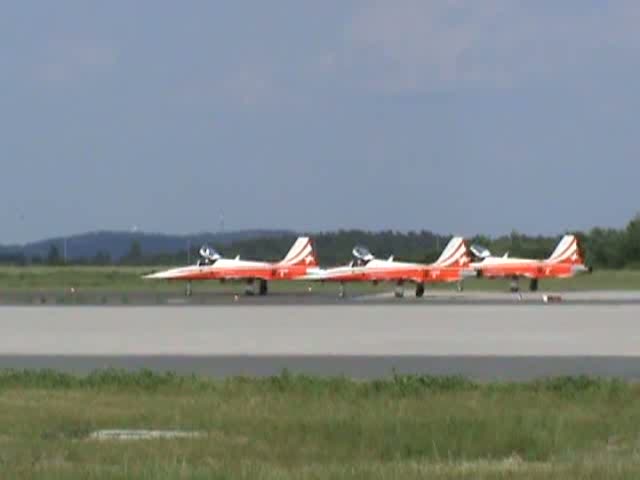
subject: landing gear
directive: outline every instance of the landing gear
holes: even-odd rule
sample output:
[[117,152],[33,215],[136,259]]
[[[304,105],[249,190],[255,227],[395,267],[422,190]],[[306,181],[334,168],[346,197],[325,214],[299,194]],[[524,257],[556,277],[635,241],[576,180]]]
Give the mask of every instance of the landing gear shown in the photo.
[[346,290],[344,282],[340,282],[339,289],[339,298],[345,298],[346,294]]
[[463,292],[464,290],[464,282],[461,280],[457,282],[457,286],[456,287],[458,292]]
[[259,295],[262,296],[266,295],[268,291],[268,288],[267,281],[263,279],[260,279],[259,282]]
[[191,281],[187,281],[185,287],[185,296],[187,297],[191,297],[192,295],[192,288]]
[[[248,279],[245,289],[245,294],[249,296],[257,295],[262,296],[266,295],[268,292],[268,287],[267,280],[261,279]],[[257,293],[256,290],[256,280],[258,285],[257,288]]]
[[398,281],[395,288],[394,293],[394,294],[396,298],[403,298],[404,296],[404,282],[400,281]]
[[530,291],[535,292],[538,290],[539,283],[537,278],[534,278],[530,280],[530,285],[529,287]]
[[417,283],[416,285],[416,289],[415,294],[417,298],[422,298],[425,292],[425,287],[424,283]]
[[248,279],[247,282],[245,289],[245,294],[248,296],[252,296],[255,294],[255,290],[254,279]]
[[517,293],[520,291],[519,284],[519,280],[517,276],[515,276],[511,278],[510,287],[510,291],[513,293]]

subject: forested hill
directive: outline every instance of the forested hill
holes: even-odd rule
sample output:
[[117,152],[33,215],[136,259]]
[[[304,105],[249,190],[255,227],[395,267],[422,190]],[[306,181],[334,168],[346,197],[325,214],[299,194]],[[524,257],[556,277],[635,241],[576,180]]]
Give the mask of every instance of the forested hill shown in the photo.
[[[366,245],[376,256],[383,258],[393,255],[398,259],[428,262],[436,260],[449,239],[450,235],[439,235],[427,230],[416,232],[397,232],[389,231],[375,232],[359,230],[342,230],[334,232],[311,233],[321,265],[341,264],[350,260],[353,247],[358,244]],[[620,268],[627,267],[640,268],[640,216],[636,216],[624,229],[610,229],[596,228],[586,232],[575,232],[580,238],[587,263],[597,268]],[[272,260],[278,260],[282,258],[295,240],[296,233],[270,232],[271,235],[238,238],[228,243],[211,242],[224,256],[234,256],[239,254],[242,258]],[[513,233],[497,237],[477,236],[467,239],[469,244],[478,243],[489,247],[493,253],[501,255],[509,251],[509,255],[543,259],[549,256],[564,232],[559,232],[557,236],[533,236]],[[130,256],[123,261],[162,264],[184,264],[187,252],[183,249],[172,254],[151,255],[144,251],[138,260]],[[194,258],[198,248],[197,244],[192,250],[190,258]]]
[[0,258],[17,257],[23,256],[29,259],[41,259],[45,262],[52,249],[56,250],[60,258],[64,257],[65,242],[68,261],[83,260],[89,260],[97,257],[118,261],[130,253],[132,244],[136,243],[144,254],[152,256],[164,253],[173,253],[186,250],[188,244],[198,248],[201,244],[208,243],[225,246],[237,241],[286,235],[292,233],[284,230],[245,230],[222,233],[212,233],[206,232],[188,235],[174,235],[138,232],[106,231],[92,232],[69,236],[65,238],[60,237],[47,239],[22,245],[0,246]]
[[[223,256],[232,257],[238,255],[247,259],[276,260],[283,258],[298,234],[290,231],[277,230],[249,230],[226,233],[206,233],[183,236],[122,232],[101,232],[72,236],[66,239],[67,263],[85,264],[132,264],[181,265],[196,259],[198,250],[202,244],[207,243],[218,249]],[[311,233],[321,265],[333,265],[348,262],[354,245],[361,244],[367,246],[377,257],[384,258],[393,255],[398,259],[426,262],[435,260],[451,236],[435,234],[427,230],[412,232],[342,230],[334,232]],[[595,228],[587,232],[575,232],[581,240],[587,263],[596,268],[640,268],[640,216],[636,216],[624,229]],[[532,236],[513,233],[498,237],[477,236],[467,239],[469,244],[478,243],[489,247],[492,253],[543,259],[549,256],[564,231],[555,236]],[[0,263],[21,265],[35,263],[64,264],[64,239],[55,238],[19,247],[0,247]]]
[[[312,235],[321,265],[332,265],[341,264],[350,260],[353,247],[358,244],[366,245],[378,258],[385,258],[391,255],[400,260],[428,262],[434,261],[440,254],[451,236],[437,235],[429,231],[401,233],[392,231],[372,232],[357,230],[350,230],[316,234]],[[623,229],[609,229],[595,228],[588,232],[574,232],[580,239],[587,264],[597,268],[640,268],[640,216],[634,219]],[[493,237],[478,235],[467,239],[469,245],[476,243],[486,246],[495,254],[501,255],[508,252],[510,256],[541,259],[547,258],[552,252],[564,232],[560,233],[556,236],[531,236],[513,232],[508,235]],[[220,246],[220,252],[228,256],[239,254],[245,258],[276,260],[282,258],[295,239],[294,234],[264,239],[258,238],[234,241],[227,246]],[[155,263],[166,263],[174,258],[163,257],[152,259]],[[178,260],[184,260],[184,254]]]

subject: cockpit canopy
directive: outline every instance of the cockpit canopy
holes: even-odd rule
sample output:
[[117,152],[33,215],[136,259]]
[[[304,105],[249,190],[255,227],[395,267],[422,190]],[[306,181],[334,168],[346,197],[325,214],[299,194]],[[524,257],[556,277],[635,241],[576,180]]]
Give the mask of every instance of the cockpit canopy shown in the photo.
[[475,244],[470,246],[470,250],[474,257],[478,259],[483,259],[487,258],[491,256],[491,253],[488,248],[485,247],[481,245]]
[[361,245],[353,247],[352,253],[355,259],[360,262],[367,263],[375,258],[373,255],[369,250],[369,249]]
[[220,254],[214,249],[207,245],[203,245],[200,250],[199,253],[203,260],[208,263],[213,263],[222,258]]

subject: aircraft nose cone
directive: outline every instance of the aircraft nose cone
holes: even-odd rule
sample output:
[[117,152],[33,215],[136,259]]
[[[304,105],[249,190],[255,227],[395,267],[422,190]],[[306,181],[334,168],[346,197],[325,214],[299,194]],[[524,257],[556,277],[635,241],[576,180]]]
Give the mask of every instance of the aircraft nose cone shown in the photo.
[[142,276],[143,279],[161,279],[168,278],[170,272],[164,272],[160,271],[162,272],[156,272],[148,274]]

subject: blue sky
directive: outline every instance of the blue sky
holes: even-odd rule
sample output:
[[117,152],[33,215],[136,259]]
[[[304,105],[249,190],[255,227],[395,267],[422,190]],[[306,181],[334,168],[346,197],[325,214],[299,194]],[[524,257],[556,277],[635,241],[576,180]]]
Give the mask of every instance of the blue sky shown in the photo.
[[223,214],[226,229],[279,228],[314,231],[342,228],[393,229],[429,229],[444,233],[554,233],[599,225],[621,227],[640,209],[636,185],[640,176],[638,120],[640,72],[640,3],[633,1],[432,1],[412,0],[228,2],[192,1],[76,1],[40,2],[28,1],[4,3],[0,16],[0,168],[0,244],[91,230],[133,228],[172,233],[217,230]]

